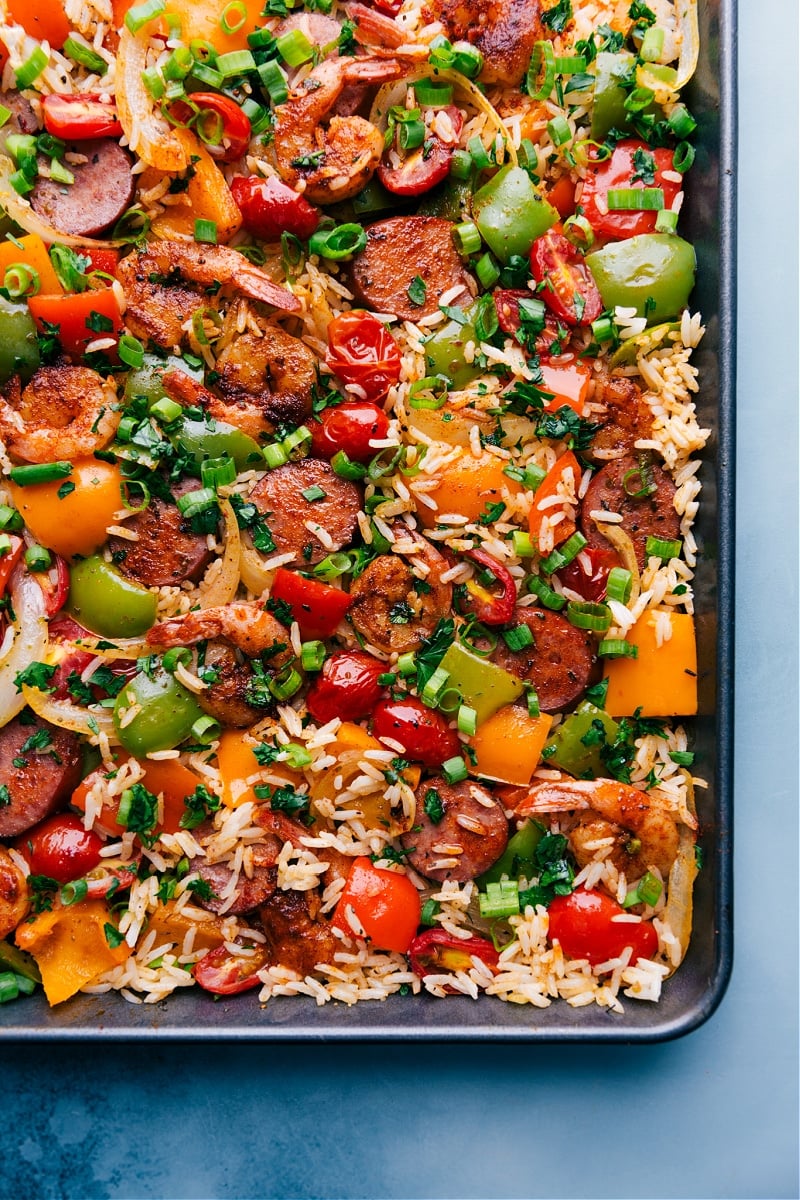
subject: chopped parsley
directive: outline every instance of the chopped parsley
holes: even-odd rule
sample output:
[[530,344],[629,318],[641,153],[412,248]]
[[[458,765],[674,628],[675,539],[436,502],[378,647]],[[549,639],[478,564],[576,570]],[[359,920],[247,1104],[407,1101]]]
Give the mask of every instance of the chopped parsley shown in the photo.
[[125,937],[116,926],[110,923],[105,923],[103,927],[104,932],[108,946],[112,949],[116,949],[125,941]]
[[180,827],[186,829],[193,829],[198,826],[213,813],[220,809],[220,797],[208,791],[208,789],[202,784],[197,787],[193,793],[184,799],[184,812],[180,821]]
[[310,812],[310,796],[305,793],[301,793],[289,787],[272,788],[268,785],[258,785],[253,789],[257,799],[269,799],[272,811],[285,813],[289,817],[301,820],[307,825],[312,824],[314,819]]
[[9,788],[7,784],[0,784],[0,807],[4,807],[10,805],[11,801],[11,797]]
[[17,692],[22,690],[23,685],[45,692],[51,692],[56,690],[49,686],[56,672],[56,666],[38,661],[34,661],[16,675],[14,680]]
[[557,4],[541,15],[541,23],[548,28],[554,33],[558,34],[563,33],[568,23],[572,19],[573,13],[571,0],[560,0]]
[[31,874],[27,879],[27,883],[31,896],[31,906],[34,914],[52,911],[53,901],[60,885],[56,880],[48,876]]
[[444,806],[439,792],[434,788],[430,788],[425,792],[424,803],[424,811],[433,824],[438,826],[445,814]]
[[537,882],[530,887],[519,892],[520,912],[528,905],[547,907],[557,895],[568,895],[573,891],[574,870],[567,853],[568,841],[563,834],[545,834],[535,848],[533,858],[539,873]]
[[290,627],[294,619],[292,610],[287,601],[270,597],[266,603],[267,610],[272,613],[279,622]]
[[640,180],[647,188],[655,184],[656,165],[654,155],[648,151],[639,148],[634,151],[633,158],[634,171],[632,177],[633,181]]
[[569,405],[563,405],[554,412],[548,412],[543,414],[536,427],[537,436],[554,440],[566,440],[571,449],[579,451],[587,449],[601,424],[582,419]]
[[120,806],[117,816],[117,821],[131,832],[137,833],[144,845],[152,846],[157,839],[153,834],[158,818],[158,798],[141,783],[136,783],[123,792]]
[[453,619],[448,617],[439,619],[433,632],[429,637],[424,639],[421,647],[416,654],[417,687],[420,692],[433,674],[454,639],[455,633],[455,627]]
[[424,279],[420,275],[416,275],[407,289],[407,295],[411,304],[420,307],[425,304],[427,292],[427,285]]

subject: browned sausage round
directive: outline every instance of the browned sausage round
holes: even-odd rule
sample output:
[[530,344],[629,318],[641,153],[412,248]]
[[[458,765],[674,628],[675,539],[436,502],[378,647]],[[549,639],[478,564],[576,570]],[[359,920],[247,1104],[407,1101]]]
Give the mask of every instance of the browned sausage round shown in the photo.
[[[295,556],[291,565],[305,566],[319,562],[330,553],[339,550],[351,541],[357,526],[362,500],[360,489],[355,483],[339,478],[327,462],[318,459],[309,458],[295,462],[290,462],[268,473],[255,485],[249,497],[264,515],[276,545],[276,553],[292,552]],[[305,523],[316,523],[332,538],[332,545],[328,548]],[[318,488],[323,494],[318,500],[303,493]]]
[[[484,787],[470,780],[451,785],[441,776],[422,781],[416,791],[417,808],[414,828],[401,837],[404,848],[409,851],[408,860],[415,870],[427,878],[440,882],[451,879],[462,882],[479,876],[493,865],[505,850],[508,839],[508,823],[501,806]],[[436,824],[427,813],[440,806],[444,812]]]
[[30,197],[31,205],[38,214],[58,230],[69,235],[92,237],[103,233],[118,221],[130,205],[134,194],[134,181],[131,155],[111,138],[82,141],[67,145],[67,153],[83,156],[84,161],[65,163],[74,176],[74,183],[67,185],[39,176]]
[[24,875],[4,848],[0,845],[0,940],[13,931],[26,916],[28,905],[28,891]]
[[646,542],[649,535],[666,541],[680,538],[680,519],[673,505],[677,489],[668,474],[658,464],[650,464],[648,469],[656,488],[653,494],[637,499],[626,492],[625,481],[627,475],[629,489],[634,489],[641,481],[640,476],[627,473],[640,471],[640,463],[637,458],[628,456],[611,461],[595,474],[581,503],[580,525],[590,547],[608,549],[609,543],[599,531],[589,513],[602,510],[622,514],[621,528],[631,537],[639,568],[644,569],[646,558]]
[[80,740],[76,734],[53,726],[37,717],[25,724],[23,713],[0,729],[0,782],[8,789],[8,801],[0,804],[0,837],[9,837],[24,833],[60,807],[80,782],[81,774]]
[[318,901],[314,893],[289,890],[275,892],[259,912],[271,964],[284,966],[305,977],[313,972],[318,963],[332,964],[334,954],[341,949],[341,944],[335,936],[326,920],[316,920],[310,910]]
[[39,123],[33,108],[29,101],[17,92],[0,91],[0,104],[10,112],[10,116],[2,127],[0,134],[0,144],[5,150],[5,142],[8,134],[36,134],[39,130]]
[[592,419],[602,425],[594,436],[587,451],[587,457],[601,464],[613,456],[603,452],[623,450],[632,454],[636,441],[650,436],[652,421],[650,410],[642,398],[641,390],[634,380],[623,376],[599,376],[596,382],[593,403],[604,406],[605,412],[593,413]]
[[[457,285],[464,285],[465,290],[451,302],[458,306],[471,304],[473,295],[469,288],[471,277],[465,269],[453,243],[452,222],[439,217],[409,216],[392,218],[375,223],[367,229],[368,243],[364,250],[354,257],[351,272],[353,289],[359,302],[369,308],[382,313],[392,313],[402,319],[414,321],[438,311],[440,297]],[[407,291],[417,275],[426,283],[426,296],[422,305],[412,305]]]
[[405,559],[396,554],[381,555],[372,561],[351,586],[352,604],[349,614],[354,626],[371,644],[387,653],[393,652],[402,653],[417,649],[425,638],[432,633],[439,619],[448,615],[452,601],[452,586],[440,582],[441,573],[447,569],[448,563],[439,551],[419,534],[403,529],[403,537],[411,538],[417,546],[415,553],[430,569],[424,580],[418,579]]
[[[137,542],[113,535],[109,540],[113,560],[123,574],[146,587],[177,586],[185,579],[198,583],[214,555],[208,548],[206,536],[193,533],[186,525],[178,507],[154,496],[146,509],[125,521],[124,528],[138,534]],[[174,487],[173,494],[176,498],[199,487],[198,481],[186,480]]]
[[210,886],[213,894],[207,899],[196,897],[196,903],[209,911],[219,914],[224,908],[225,914],[240,915],[252,911],[264,904],[277,888],[277,870],[275,864],[282,845],[278,838],[266,834],[264,844],[253,843],[251,850],[253,871],[250,876],[242,869],[235,887],[233,902],[225,908],[223,893],[229,885],[232,875],[231,869],[223,863],[208,863],[205,858],[199,856],[190,860],[190,871],[198,873],[201,880]]
[[530,681],[536,689],[541,710],[545,712],[555,712],[567,707],[579,698],[590,683],[595,660],[593,639],[590,634],[573,626],[566,618],[548,609],[519,607],[515,610],[513,622],[517,625],[524,623],[530,628],[534,642],[520,651],[511,651],[501,638],[492,656],[498,664],[519,677]]

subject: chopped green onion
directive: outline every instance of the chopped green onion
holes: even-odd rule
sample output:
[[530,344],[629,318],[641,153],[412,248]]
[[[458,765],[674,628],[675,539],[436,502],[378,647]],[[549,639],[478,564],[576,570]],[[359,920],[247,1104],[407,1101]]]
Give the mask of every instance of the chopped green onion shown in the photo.
[[[657,490],[657,486],[653,480],[651,471],[647,462],[643,461],[638,468],[632,468],[623,475],[622,483],[623,489],[628,496],[635,499],[642,498],[653,493]],[[638,483],[632,482],[638,480]]]
[[462,255],[467,255],[476,253],[481,249],[482,241],[480,233],[473,221],[465,221],[453,227],[453,237],[457,248]]
[[10,119],[12,115],[11,110],[0,104],[0,128],[2,128]]
[[420,924],[424,926],[432,926],[436,924],[436,917],[440,910],[440,906],[438,902],[431,897],[425,901],[422,907],[420,917]]
[[593,602],[582,602],[570,601],[567,606],[567,618],[576,628],[598,632],[605,632],[612,623],[612,614],[607,605]]
[[163,66],[163,75],[166,80],[184,80],[195,65],[194,57],[187,46],[178,46],[172,53]]
[[285,452],[290,459],[294,460],[305,456],[306,450],[312,439],[311,432],[306,425],[299,426],[284,438],[281,444]]
[[538,166],[538,153],[536,148],[531,140],[527,138],[523,138],[520,143],[518,154],[519,165],[531,173],[536,173]]
[[53,158],[50,165],[50,176],[54,182],[71,185],[75,182],[74,174],[57,159]]
[[448,380],[443,376],[427,376],[412,383],[409,389],[409,406],[415,410],[438,410],[446,403],[448,395]]
[[213,65],[216,61],[218,57],[218,52],[212,43],[206,39],[196,38],[189,41],[189,47],[196,64]]
[[21,530],[24,524],[21,514],[13,508],[4,504],[0,504],[0,530],[9,530],[13,532]]
[[277,37],[276,46],[279,53],[288,66],[296,68],[311,60],[314,54],[314,48],[308,37],[300,29],[295,28]]
[[366,475],[366,468],[363,464],[351,461],[347,454],[343,451],[338,451],[331,460],[331,466],[335,473],[342,478],[357,481],[363,479]]
[[549,40],[540,40],[535,44],[525,79],[525,89],[530,97],[535,100],[545,100],[549,98],[555,84],[556,72],[555,56],[552,44]]
[[9,183],[19,195],[24,196],[33,191],[34,186],[34,182],[30,180],[23,170],[15,170],[9,177]]
[[251,128],[251,133],[255,135],[260,133],[265,129],[272,124],[272,116],[269,109],[248,97],[242,101],[240,106],[242,111],[247,117],[250,122]]
[[660,233],[673,234],[677,231],[678,217],[678,213],[672,210],[662,209],[657,215],[655,227],[655,232]]
[[436,707],[443,694],[446,689],[449,678],[449,672],[441,667],[437,667],[423,688],[421,695],[422,702],[431,707]]
[[695,159],[695,149],[689,142],[683,141],[676,148],[673,154],[673,166],[674,170],[682,174],[688,171],[691,167]]
[[286,756],[285,761],[293,770],[300,770],[309,765],[312,761],[312,756],[308,750],[303,746],[295,743],[289,743],[285,748],[285,752]]
[[631,595],[632,585],[632,575],[629,570],[619,567],[614,567],[609,573],[606,586],[606,593],[607,599],[617,601],[626,605]]
[[163,397],[150,407],[150,416],[154,417],[161,425],[169,425],[175,422],[182,414],[183,410],[181,405],[167,397]]
[[558,148],[571,140],[574,135],[567,121],[562,115],[558,115],[547,124],[547,131],[555,147]]
[[484,65],[484,56],[477,47],[466,41],[457,41],[453,47],[453,68],[468,79],[476,79],[480,74]]
[[520,913],[519,886],[517,880],[504,879],[498,882],[487,883],[485,893],[478,893],[480,914],[482,918],[503,918]]
[[8,971],[0,973],[0,1005],[17,999],[19,995],[19,987],[18,983],[19,977],[13,972]]
[[24,559],[26,565],[31,572],[36,573],[41,573],[49,571],[52,565],[52,557],[49,551],[45,547],[35,544],[30,546],[25,550]]
[[471,737],[475,735],[477,728],[477,714],[475,709],[463,703],[459,705],[457,716],[457,725],[459,732]]
[[319,230],[313,234],[309,240],[309,253],[318,255],[334,261],[342,260],[364,249],[367,244],[367,235],[363,227],[356,223],[348,223],[337,226],[333,229]]
[[3,281],[3,286],[11,299],[36,295],[40,291],[41,283],[39,273],[32,267],[25,263],[13,263],[7,267]]
[[410,151],[422,146],[426,135],[426,127],[422,120],[400,121],[396,127],[396,135],[399,148],[404,151]]
[[455,756],[445,761],[442,765],[442,773],[447,782],[451,784],[455,784],[468,779],[468,770],[467,765],[463,757],[459,756]]
[[663,883],[654,875],[648,871],[639,881],[636,888],[627,893],[622,906],[626,909],[640,903],[653,907],[658,901],[663,890]]
[[234,482],[237,475],[235,460],[229,455],[225,454],[219,457],[207,459],[201,463],[201,480],[204,487],[209,487],[217,490]]
[[540,716],[540,705],[536,689],[532,686],[526,687],[526,697],[528,713],[531,718],[535,719]]
[[690,136],[697,128],[697,123],[686,107],[682,104],[676,104],[666,121],[676,139],[683,140]]
[[22,487],[33,486],[43,483],[48,483],[67,478],[72,472],[73,468],[72,463],[67,461],[58,461],[53,463],[24,465],[13,467],[9,472],[9,476],[12,481]]
[[581,533],[577,531],[559,547],[555,548],[548,557],[543,560],[540,565],[545,574],[551,574],[555,571],[559,570],[571,563],[587,545],[587,540]]
[[609,211],[656,211],[664,208],[664,197],[663,188],[652,188],[637,188],[609,189],[607,193],[607,203]]
[[[219,56],[215,65],[225,80],[233,76],[256,71],[257,65],[253,56],[249,50],[236,50]],[[300,34],[300,30],[292,31]]]
[[187,647],[175,647],[166,651],[162,659],[162,665],[164,669],[171,674],[174,674],[180,664],[187,667],[192,663],[192,653]]
[[439,710],[449,715],[455,714],[463,703],[463,696],[459,689],[452,687],[446,687],[438,702],[437,706]]
[[377,680],[378,684],[382,687],[390,687],[394,685],[396,681],[396,674],[393,672],[385,672],[378,675]]
[[13,159],[15,163],[20,164],[26,159],[35,159],[37,151],[36,139],[32,135],[20,134],[9,134],[6,139],[6,149]]
[[656,557],[663,561],[667,561],[680,556],[682,545],[681,539],[671,540],[664,540],[650,536],[646,538],[645,553],[647,557]]
[[36,46],[28,58],[15,72],[16,85],[20,90],[30,87],[41,74],[47,66],[49,61],[49,56],[41,46]]
[[183,494],[177,498],[177,506],[181,514],[188,520],[211,510],[217,503],[216,493],[210,487],[205,487]]
[[326,658],[326,649],[324,643],[319,640],[312,640],[301,644],[301,664],[304,670],[309,671],[316,671],[320,670],[324,663]]
[[475,272],[482,286],[487,290],[492,288],[496,284],[500,277],[500,269],[498,263],[490,252],[486,252],[477,261],[475,265]]
[[142,71],[141,76],[145,88],[152,99],[157,101],[162,99],[165,95],[166,87],[163,77],[159,69],[155,67],[150,67]]
[[639,57],[645,62],[657,62],[662,54],[664,43],[665,34],[664,29],[654,25],[647,29],[642,40],[639,52]]
[[261,64],[258,68],[258,73],[262,83],[273,105],[279,105],[285,102],[288,97],[288,84],[286,75],[275,59]]
[[601,343],[615,341],[617,337],[617,328],[613,320],[610,316],[606,315],[596,319],[591,325],[592,335],[594,339],[597,343]]
[[[148,507],[151,497],[150,489],[144,481],[131,479],[121,481],[120,488],[123,504],[126,509],[131,512],[142,512]],[[132,489],[139,489],[142,498],[137,502],[132,499]]]
[[190,77],[192,81],[196,81],[214,89],[220,90],[224,84],[224,80],[222,75],[216,68],[204,63],[195,62],[190,73]]
[[599,642],[597,653],[601,657],[615,658],[620,657],[638,658],[638,647],[634,644],[622,639],[604,639]]
[[417,669],[416,660],[416,654],[413,652],[407,652],[400,655],[397,661],[396,667],[398,672],[403,678],[407,678],[415,674]]
[[12,548],[12,542],[10,536],[3,532],[0,536],[0,558],[11,552]]
[[221,725],[217,720],[208,714],[204,714],[194,722],[191,728],[191,737],[196,743],[208,744],[217,739],[221,733]]
[[520,651],[533,644],[534,640],[530,627],[525,623],[521,623],[513,628],[502,632],[502,636],[509,649],[513,651]]
[[218,240],[217,225],[215,221],[206,219],[196,219],[194,223],[194,237],[196,242],[205,244],[216,245]]
[[269,684],[269,690],[277,700],[287,700],[296,694],[303,686],[303,681],[301,676],[292,666],[283,669]]
[[344,552],[337,552],[324,557],[313,569],[314,575],[326,582],[332,582],[351,570],[353,566],[353,562],[351,556]]
[[90,47],[78,41],[74,35],[70,35],[63,44],[63,53],[76,63],[85,67],[90,71],[102,76],[108,73],[110,64]]
[[473,161],[471,156],[468,151],[459,149],[453,152],[450,164],[450,176],[461,181],[466,181],[470,177],[473,167]]
[[305,500],[312,503],[325,499],[327,495],[323,488],[318,485],[313,485],[300,491]]
[[275,469],[283,465],[289,461],[288,455],[281,443],[271,443],[263,448],[263,454],[267,466],[270,470]]
[[563,608],[567,602],[566,598],[553,590],[547,584],[540,576],[535,575],[531,575],[527,582],[527,588],[529,592],[537,596],[543,605],[548,608],[557,611]]
[[223,10],[219,20],[219,24],[224,33],[230,35],[242,29],[247,20],[247,9],[242,0],[230,0]]
[[444,107],[451,104],[453,99],[453,86],[448,84],[437,84],[429,79],[416,81],[414,88],[415,97],[418,104],[425,107]]
[[555,69],[557,74],[564,75],[581,74],[586,71],[588,63],[586,58],[582,56],[571,56],[567,57],[555,57]]
[[129,9],[125,16],[125,23],[129,31],[134,34],[138,32],[150,21],[164,12],[166,5],[166,0],[145,0],[145,2]]
[[594,244],[595,236],[592,227],[586,218],[581,214],[574,214],[565,221],[563,227],[564,236],[574,245],[580,249],[587,250]]
[[492,160],[481,139],[478,135],[474,135],[469,141],[467,145],[474,167],[479,170],[484,170],[492,167]]
[[512,544],[515,555],[519,557],[532,557],[536,552],[531,540],[530,534],[515,529],[512,535]]
[[117,350],[120,360],[126,365],[135,369],[142,367],[144,359],[144,348],[141,342],[136,338],[129,334],[123,334],[119,341]]
[[[624,107],[626,112],[635,113],[641,112],[653,103],[655,95],[651,88],[644,87],[636,87],[629,93],[624,102]],[[650,68],[651,73],[654,73],[654,69]]]

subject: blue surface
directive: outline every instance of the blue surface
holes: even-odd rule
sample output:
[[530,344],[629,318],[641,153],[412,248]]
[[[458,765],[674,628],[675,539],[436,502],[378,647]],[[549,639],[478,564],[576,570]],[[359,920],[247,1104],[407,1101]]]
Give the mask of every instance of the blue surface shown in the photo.
[[719,1011],[707,1025],[682,1041],[653,1047],[514,1048],[312,1047],[48,1047],[3,1050],[0,1196],[24,1200],[157,1197],[595,1197],[797,1198],[797,536],[797,313],[796,36],[794,0],[741,0],[741,124],[740,239],[736,827],[736,957],[732,983]]

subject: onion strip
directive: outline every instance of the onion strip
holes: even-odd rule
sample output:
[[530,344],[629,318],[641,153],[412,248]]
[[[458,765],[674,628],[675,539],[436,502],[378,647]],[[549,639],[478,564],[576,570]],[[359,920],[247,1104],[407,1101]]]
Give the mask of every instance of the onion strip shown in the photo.
[[677,71],[677,78],[674,90],[679,92],[695,73],[699,58],[699,47],[700,43],[697,6],[697,0],[676,0],[675,5],[677,26],[681,36],[681,45]]
[[156,110],[143,82],[143,72],[147,65],[147,55],[150,39],[146,28],[134,35],[124,25],[120,34],[116,76],[116,95],[118,115],[131,151],[137,154],[145,164],[167,173],[176,173],[187,170],[189,159],[180,139]]
[[634,548],[631,540],[627,533],[617,525],[592,518],[598,530],[614,548],[620,556],[624,566],[631,573],[631,592],[626,607],[630,608],[636,602],[641,592],[641,578]]
[[240,569],[241,579],[247,590],[255,596],[260,597],[270,589],[274,576],[274,570],[265,568],[263,557],[253,546],[248,536],[240,539]]
[[220,497],[219,504],[225,528],[225,546],[220,569],[207,589],[200,588],[200,603],[202,610],[229,603],[235,598],[240,578],[240,532],[232,506],[228,500]]
[[[696,833],[688,826],[683,823],[680,827],[678,852],[669,874],[667,899],[663,914],[663,918],[678,941],[681,949],[681,963],[685,956],[691,936],[693,913],[693,885],[698,873],[695,852]],[[688,771],[682,770],[687,788],[687,808],[696,821],[693,781]]]
[[18,690],[15,682],[16,676],[34,661],[42,661],[47,643],[47,627],[44,596],[41,588],[33,576],[18,566],[10,578],[10,593],[15,620],[13,626],[15,634],[7,651],[0,660],[0,726],[7,724],[19,713],[26,703],[26,696]]
[[[105,734],[112,743],[118,742],[113,722],[112,712],[108,709],[91,709],[83,708],[66,700],[56,700],[49,694],[28,686],[23,686],[23,704],[27,704],[37,715],[54,725],[74,732],[96,741],[98,734]],[[96,725],[96,730],[90,725],[90,721]]]

